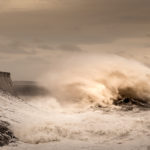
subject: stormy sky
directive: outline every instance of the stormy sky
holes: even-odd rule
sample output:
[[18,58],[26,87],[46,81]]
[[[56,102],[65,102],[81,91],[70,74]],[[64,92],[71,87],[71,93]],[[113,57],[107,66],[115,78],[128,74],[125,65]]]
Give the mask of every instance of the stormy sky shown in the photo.
[[129,58],[133,58],[143,62],[150,67],[150,0],[0,0],[0,70],[5,71],[11,71],[14,80],[33,80],[44,72],[50,67],[54,67],[54,61],[62,57],[70,55],[74,55],[74,53],[111,53]]

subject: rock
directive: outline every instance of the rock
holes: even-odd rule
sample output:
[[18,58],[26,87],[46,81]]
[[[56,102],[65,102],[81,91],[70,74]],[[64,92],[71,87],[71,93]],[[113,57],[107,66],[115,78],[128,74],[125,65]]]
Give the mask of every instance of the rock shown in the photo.
[[13,88],[13,84],[11,78],[11,74],[8,72],[1,72],[0,70],[0,90],[5,91],[3,92],[9,93],[13,95],[15,95]]
[[16,141],[16,138],[13,133],[9,128],[9,123],[2,121],[0,121],[0,146],[8,145],[8,144]]
[[145,100],[145,101],[141,99],[138,99],[126,97],[125,98],[119,99],[115,101],[114,102],[115,105],[124,106],[126,108],[128,109],[126,110],[132,110],[133,108],[133,106],[137,106],[143,108],[150,108],[150,103],[149,105],[148,101]]

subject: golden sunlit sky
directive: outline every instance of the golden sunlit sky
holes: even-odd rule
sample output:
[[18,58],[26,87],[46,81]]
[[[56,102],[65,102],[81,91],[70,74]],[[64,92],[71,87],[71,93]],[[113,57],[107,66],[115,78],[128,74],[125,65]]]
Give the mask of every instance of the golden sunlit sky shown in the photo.
[[75,53],[104,53],[120,55],[129,58],[133,58],[141,61],[150,67],[150,0],[0,0],[0,70],[5,71],[11,71],[14,80],[33,80],[50,67],[54,67],[56,61],[61,57],[72,55]]

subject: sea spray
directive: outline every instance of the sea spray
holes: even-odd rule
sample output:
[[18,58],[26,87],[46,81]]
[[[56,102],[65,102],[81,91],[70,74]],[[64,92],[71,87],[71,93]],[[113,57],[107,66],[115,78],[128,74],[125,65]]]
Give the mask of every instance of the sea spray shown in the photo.
[[53,70],[50,70],[48,74],[44,76],[40,79],[40,83],[45,86],[60,103],[66,105],[73,104],[79,107],[84,107],[97,104],[101,106],[109,106],[113,104],[117,100],[121,98],[128,97],[136,99],[141,99],[146,102],[150,102],[150,69],[144,65],[134,60],[130,60],[114,55],[105,55],[83,54],[81,55],[77,55],[66,58],[57,63]]

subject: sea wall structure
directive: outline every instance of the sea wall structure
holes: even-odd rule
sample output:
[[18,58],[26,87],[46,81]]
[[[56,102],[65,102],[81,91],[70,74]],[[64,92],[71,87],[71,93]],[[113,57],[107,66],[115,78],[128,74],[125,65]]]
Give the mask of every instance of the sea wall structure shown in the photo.
[[12,81],[11,78],[11,74],[8,72],[1,72],[0,70],[0,90],[5,91],[3,92],[8,92],[12,94],[14,94]]

